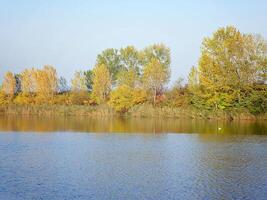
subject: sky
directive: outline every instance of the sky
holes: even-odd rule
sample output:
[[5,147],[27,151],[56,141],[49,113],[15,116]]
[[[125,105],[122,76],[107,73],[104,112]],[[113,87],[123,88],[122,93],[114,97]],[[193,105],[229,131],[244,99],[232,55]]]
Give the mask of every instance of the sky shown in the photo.
[[179,77],[187,78],[188,73],[192,65],[197,65],[200,54],[201,43],[204,37],[209,36],[219,28],[229,25],[235,26],[242,32],[260,34],[267,40],[267,0],[226,0],[222,1],[204,0],[190,0],[184,1],[172,0],[77,0],[0,0],[0,83],[5,72],[9,70],[19,74],[23,69],[33,67],[39,68],[45,65],[51,65],[56,68],[59,76],[64,76],[67,80],[71,79],[75,71],[93,69],[97,55],[107,48],[119,48],[132,45],[139,49],[155,43],[163,43],[170,48],[172,61],[171,66],[172,73],[171,82],[173,82]]

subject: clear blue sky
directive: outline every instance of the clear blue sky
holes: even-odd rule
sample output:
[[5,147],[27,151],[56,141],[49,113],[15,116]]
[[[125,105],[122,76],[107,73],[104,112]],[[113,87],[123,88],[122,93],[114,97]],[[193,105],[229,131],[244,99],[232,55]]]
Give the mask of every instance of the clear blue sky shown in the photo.
[[172,81],[180,76],[186,77],[191,66],[196,65],[200,52],[200,48],[203,37],[211,35],[217,28],[228,25],[234,25],[244,33],[259,33],[267,39],[267,0],[226,0],[222,1],[204,0],[200,1],[158,0],[69,0],[0,0],[0,79],[8,69],[19,74],[24,68],[33,67],[40,67],[46,64],[55,66],[59,74],[70,80],[75,70],[82,70],[91,69],[94,65],[97,54],[106,48],[119,48],[129,45],[133,45],[140,49],[150,44],[163,42],[171,48],[172,60]]

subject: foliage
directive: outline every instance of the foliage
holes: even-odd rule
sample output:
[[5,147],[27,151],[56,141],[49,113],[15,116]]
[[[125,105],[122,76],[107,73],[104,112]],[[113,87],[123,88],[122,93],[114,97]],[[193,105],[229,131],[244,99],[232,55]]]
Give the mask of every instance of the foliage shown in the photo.
[[76,71],[74,75],[74,77],[71,81],[72,86],[71,87],[72,91],[77,92],[75,93],[83,92],[87,90],[86,79],[86,78],[85,74],[81,71]]
[[124,85],[120,86],[111,92],[109,103],[115,110],[121,112],[125,112],[129,110],[134,105],[142,103],[146,101],[146,92],[145,94],[144,90],[138,89],[134,89],[130,87],[127,85]]
[[[205,38],[203,42],[202,50],[198,69],[192,68],[189,77],[189,89],[192,95],[192,103],[198,107],[209,109],[222,110],[232,108],[237,108],[246,107],[250,104],[244,103],[251,97],[251,89],[256,85],[262,84],[266,87],[262,78],[267,66],[266,58],[266,44],[263,39],[249,34],[243,34],[233,27],[219,28],[210,38]],[[260,95],[252,99],[263,99]]]
[[104,103],[108,98],[111,88],[111,79],[109,71],[106,65],[102,64],[100,65],[96,65],[96,66],[93,71],[93,78],[92,95],[93,99],[99,104]]
[[[247,34],[243,34],[232,26],[218,29],[212,36],[203,40],[198,66],[192,67],[186,84],[180,77],[170,89],[166,87],[170,77],[170,68],[171,62],[170,49],[163,44],[155,44],[138,51],[133,45],[118,49],[107,49],[97,56],[96,64],[93,70],[81,71],[76,71],[71,82],[71,90],[67,84],[67,80],[63,77],[58,78],[56,69],[51,66],[45,66],[40,69],[33,68],[24,70],[19,75],[9,72],[5,74],[0,92],[0,107],[9,109],[0,109],[11,111],[10,107],[15,106],[23,108],[17,113],[54,113],[53,109],[46,112],[46,108],[56,109],[63,114],[74,114],[91,115],[91,112],[101,116],[106,113],[113,113],[113,109],[121,113],[127,113],[138,116],[170,116],[207,117],[212,118],[218,116],[231,119],[237,115],[244,115],[251,119],[253,115],[266,116],[267,106],[267,84],[266,80],[267,68],[267,44],[263,37]],[[100,110],[94,110],[97,104],[103,104]],[[79,108],[78,113],[73,110]],[[30,110],[26,107],[31,105]]]
[[15,104],[22,105],[26,105],[35,104],[35,95],[31,94],[24,93],[20,93],[15,97],[14,102]]
[[58,91],[59,93],[63,93],[69,91],[69,87],[67,83],[67,80],[63,77],[61,76],[58,80]]
[[93,79],[93,71],[92,70],[88,70],[84,72],[85,79],[85,83],[88,91],[91,92],[92,91]]
[[22,93],[28,94],[36,92],[37,83],[36,80],[36,70],[33,68],[29,69],[25,69],[20,75],[21,83],[21,89]]
[[116,49],[111,48],[105,50],[100,54],[97,57],[96,66],[100,66],[102,65],[106,66],[110,74],[111,80],[113,85],[116,83],[117,75],[120,70],[122,70],[123,66],[121,65],[120,60],[119,51]]
[[2,85],[2,89],[3,93],[4,93],[8,96],[12,98],[15,95],[16,91],[16,81],[15,77],[12,72],[7,72],[4,76],[3,82]]
[[150,62],[144,67],[143,78],[143,83],[145,88],[150,92],[151,92],[153,99],[153,103],[155,104],[157,96],[162,94],[164,87],[168,81],[170,76],[170,72],[168,67],[164,66],[158,59],[154,58],[152,58]]
[[36,70],[36,92],[40,98],[40,99],[44,99],[44,101],[45,101],[51,98],[55,95],[58,90],[58,80],[57,73],[55,68],[51,66],[44,66],[43,69]]
[[2,88],[0,88],[0,106],[3,106],[8,104],[9,103],[8,99],[6,95],[2,90]]

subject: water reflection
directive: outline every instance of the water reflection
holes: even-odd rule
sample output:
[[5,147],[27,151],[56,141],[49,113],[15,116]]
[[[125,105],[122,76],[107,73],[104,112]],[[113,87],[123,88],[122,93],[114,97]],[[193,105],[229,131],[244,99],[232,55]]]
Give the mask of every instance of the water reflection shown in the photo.
[[0,116],[0,131],[31,131],[42,132],[63,131],[86,132],[105,132],[128,133],[201,133],[224,134],[267,134],[267,123],[263,121],[259,122],[246,121],[232,122],[221,121],[189,120],[178,119],[146,118],[100,118],[78,117],[57,117],[19,116]]
[[86,132],[99,132],[134,133],[194,133],[239,134],[267,134],[267,127],[266,122],[258,122],[244,121],[236,122],[216,121],[194,120],[170,119],[164,119],[156,118],[152,119],[144,118],[100,118],[78,117],[53,117],[23,116],[19,117],[15,116],[0,116],[0,131],[29,131],[44,132],[63,131]]

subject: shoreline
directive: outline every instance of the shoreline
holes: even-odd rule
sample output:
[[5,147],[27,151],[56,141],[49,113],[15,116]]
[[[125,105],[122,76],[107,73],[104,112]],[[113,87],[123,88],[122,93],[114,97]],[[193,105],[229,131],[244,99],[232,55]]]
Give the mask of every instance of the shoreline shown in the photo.
[[150,118],[154,118],[183,119],[189,119],[194,120],[198,119],[207,120],[237,121],[267,121],[267,115],[266,113],[259,115],[253,115],[247,112],[239,110],[233,111],[215,111],[198,110],[194,108],[168,107],[164,106],[160,107],[155,107],[149,104],[142,104],[134,107],[128,111],[124,113],[119,113],[107,105],[98,105],[94,106],[80,105],[16,105],[0,106],[0,116],[12,116],[16,115],[21,116],[44,116],[67,117],[71,116],[80,117],[99,117],[103,118],[110,117]]

